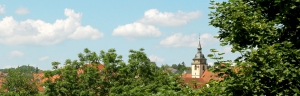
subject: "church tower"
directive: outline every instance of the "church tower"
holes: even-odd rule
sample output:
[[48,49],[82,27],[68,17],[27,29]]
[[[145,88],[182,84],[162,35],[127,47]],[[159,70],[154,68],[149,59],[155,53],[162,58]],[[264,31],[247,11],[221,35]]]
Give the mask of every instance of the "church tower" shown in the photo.
[[197,49],[198,51],[193,59],[192,66],[191,65],[192,69],[191,68],[192,72],[192,78],[200,78],[202,74],[203,74],[206,69],[207,71],[207,64],[206,60],[207,60],[203,54],[202,53],[202,48],[200,42],[200,36],[199,38],[199,44]]

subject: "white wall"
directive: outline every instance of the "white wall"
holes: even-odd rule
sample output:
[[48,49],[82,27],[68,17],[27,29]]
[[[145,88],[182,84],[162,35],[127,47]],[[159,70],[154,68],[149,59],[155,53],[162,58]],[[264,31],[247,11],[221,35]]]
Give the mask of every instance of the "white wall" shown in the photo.
[[[192,68],[192,78],[200,78],[201,74],[200,76],[200,65],[193,65],[191,66]],[[196,66],[196,71],[195,69]],[[199,67],[199,68],[198,69],[198,67]]]

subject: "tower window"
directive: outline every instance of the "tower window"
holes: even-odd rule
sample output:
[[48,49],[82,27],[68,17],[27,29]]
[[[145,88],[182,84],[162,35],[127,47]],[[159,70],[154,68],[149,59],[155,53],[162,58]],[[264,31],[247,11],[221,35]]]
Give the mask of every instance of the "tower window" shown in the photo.
[[197,70],[196,64],[194,67],[194,70]]

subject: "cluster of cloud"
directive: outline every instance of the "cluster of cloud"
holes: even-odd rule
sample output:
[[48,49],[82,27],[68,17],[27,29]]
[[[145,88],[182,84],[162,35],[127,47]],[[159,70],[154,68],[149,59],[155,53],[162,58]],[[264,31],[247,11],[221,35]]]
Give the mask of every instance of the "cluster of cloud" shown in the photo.
[[[199,36],[198,38],[197,34],[186,35],[182,35],[182,33],[178,33],[174,34],[170,36],[165,39],[163,39],[160,43],[161,46],[168,47],[197,47],[199,42]],[[216,39],[210,34],[205,33],[200,36],[200,42],[202,46],[205,46],[213,43],[219,41]]]
[[159,10],[155,9],[150,9],[144,13],[144,17],[136,22],[140,22],[144,24],[148,24],[162,26],[178,26],[187,24],[187,22],[193,19],[195,19],[199,17],[200,15],[200,11],[190,12],[183,12],[179,10],[177,13],[165,12],[159,12]]
[[50,57],[48,56],[44,56],[40,58],[39,57],[39,61],[43,61],[48,59]]
[[16,11],[15,9],[15,13],[21,15],[28,14],[29,12],[29,10],[27,8],[23,7],[19,7]]
[[5,14],[5,5],[1,5],[0,3],[0,14]]
[[112,34],[112,35],[116,36],[121,35],[119,36],[124,36],[125,38],[133,40],[134,39],[141,37],[157,37],[161,35],[161,33],[159,29],[152,25],[146,25],[141,23],[135,22],[135,23],[123,25],[124,26],[119,26],[116,28],[114,30]]
[[24,56],[24,53],[19,51],[12,51],[11,53],[10,51],[9,58],[20,57]]
[[149,56],[150,61],[155,62],[164,62],[164,59],[154,55],[150,55],[152,56]]
[[144,14],[144,17],[132,23],[124,25],[121,25],[114,29],[112,35],[115,36],[122,36],[128,39],[136,39],[142,37],[157,37],[161,36],[161,34],[160,30],[155,26],[178,26],[182,25],[187,24],[188,21],[198,18],[200,15],[200,11],[192,12],[186,12],[178,11],[177,13],[165,12],[160,12],[159,10],[155,9],[149,9],[151,10],[147,10]]
[[[20,7],[14,11],[16,12],[14,13],[21,15],[28,14],[29,12],[30,11],[26,8],[24,7]],[[5,14],[5,5],[1,5],[0,3],[0,14]]]
[[[81,20],[82,14],[78,13],[75,13],[74,10],[70,9],[65,9],[64,13],[67,18],[63,20],[61,19],[56,20],[53,24],[45,22],[41,20],[33,20],[29,19],[24,21],[17,21],[12,17],[11,16],[5,17],[0,22],[0,43],[6,44],[9,45],[32,44],[41,45],[50,45],[59,43],[66,39],[90,39],[94,40],[104,36],[104,34],[96,29],[90,26],[91,25],[83,26],[81,24]],[[20,14],[25,14],[26,12],[21,8]]]

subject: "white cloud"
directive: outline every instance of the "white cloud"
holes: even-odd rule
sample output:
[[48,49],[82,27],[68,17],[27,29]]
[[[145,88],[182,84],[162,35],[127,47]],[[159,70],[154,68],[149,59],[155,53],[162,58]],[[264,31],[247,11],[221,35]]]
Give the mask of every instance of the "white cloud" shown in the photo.
[[21,15],[28,14],[29,12],[29,10],[27,8],[23,7],[19,7],[16,11],[15,9],[15,13]]
[[194,19],[198,18],[201,14],[200,11],[190,12],[183,12],[179,10],[177,13],[165,12],[160,12],[159,10],[155,9],[151,9],[149,10],[148,10],[144,13],[144,17],[137,21],[146,24],[150,24],[164,26],[178,26],[182,25],[187,24],[187,22],[193,19]]
[[213,66],[215,64],[212,62],[208,62],[208,65]]
[[[167,47],[197,47],[199,42],[199,39],[197,35],[196,34],[186,35],[183,36],[181,33],[177,33],[173,35],[168,37],[165,39],[161,41],[160,40],[160,45]],[[213,43],[217,42],[217,39],[213,38],[214,37],[210,34],[206,33],[204,35],[203,33],[200,37],[201,47],[206,46]]]
[[0,5],[0,14],[5,14],[5,5]]
[[20,57],[24,56],[24,53],[23,53],[19,51],[12,51],[9,55],[10,58],[16,57]]
[[161,36],[161,34],[160,30],[156,27],[155,28],[156,25],[161,26],[178,26],[187,24],[190,20],[198,18],[200,15],[200,11],[190,12],[183,12],[179,10],[177,13],[165,12],[161,12],[156,9],[149,9],[151,10],[147,10],[144,14],[144,17],[138,20],[133,23],[128,24],[120,26],[114,29],[112,35],[115,36],[122,36],[128,39],[136,39],[142,37],[157,37]]
[[90,38],[94,40],[98,39],[99,38],[104,36],[104,34],[99,32],[98,30],[93,28],[89,25],[85,27],[83,27],[81,26],[77,28],[75,32],[73,34],[69,35],[69,38],[75,39],[79,39]]
[[152,55],[150,56],[149,57],[150,61],[155,62],[164,62],[164,59],[157,56]]
[[[180,33],[177,33],[173,35],[168,37],[160,42],[160,45],[168,47],[175,47],[188,46],[190,47],[194,45],[191,45],[195,42],[197,43],[198,40],[197,39],[196,34],[188,35],[184,36]],[[196,45],[197,47],[197,44]]]
[[0,22],[0,43],[11,45],[31,44],[42,45],[51,45],[59,43],[68,38],[73,39],[92,39],[94,40],[104,36],[102,32],[100,32],[96,29],[91,27],[90,25],[84,26],[81,25],[81,20],[82,14],[80,13],[75,13],[74,10],[70,9],[65,9],[65,13],[66,19],[60,19],[56,20],[53,24],[45,22],[41,20],[33,20],[29,19],[25,21],[20,21],[20,22],[13,19],[13,17],[7,17],[3,18]]
[[39,58],[39,61],[43,61],[49,58],[49,56],[46,56]]
[[154,26],[150,25],[147,25],[140,23],[135,22],[131,24],[122,25],[124,26],[119,26],[113,30],[113,31],[112,35],[115,36],[123,36],[128,39],[136,39],[140,37],[157,37],[161,35],[161,33],[159,29]]

